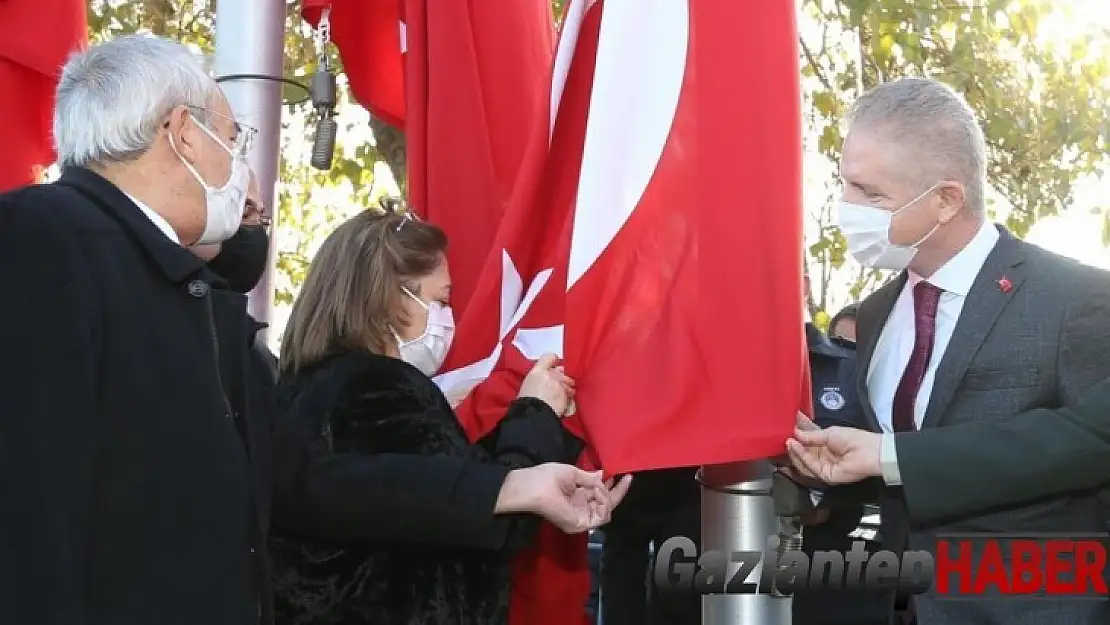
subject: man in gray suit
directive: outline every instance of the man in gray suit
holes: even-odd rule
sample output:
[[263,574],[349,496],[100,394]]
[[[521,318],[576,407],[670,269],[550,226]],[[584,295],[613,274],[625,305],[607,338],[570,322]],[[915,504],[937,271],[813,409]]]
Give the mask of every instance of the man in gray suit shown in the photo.
[[[860,394],[868,431],[904,432],[1006,418],[1029,408],[1075,405],[1083,391],[1105,376],[1104,356],[1110,352],[1110,317],[1106,316],[1110,277],[1022,242],[987,221],[984,202],[986,162],[985,140],[972,111],[953,90],[933,80],[905,79],[885,84],[864,95],[854,106],[840,164],[845,194],[839,208],[839,224],[853,256],[866,266],[899,272],[898,276],[861,304],[857,320]],[[893,550],[934,548],[938,533],[1013,532],[1104,532],[1104,511],[1095,490],[1075,492],[1054,499],[996,510],[986,516],[963,516],[930,523],[912,522],[900,487],[881,490],[883,545]],[[947,601],[927,593],[912,599],[898,597],[894,606],[904,621],[916,618],[918,625],[1058,625],[1090,623],[1102,602],[985,598]]]

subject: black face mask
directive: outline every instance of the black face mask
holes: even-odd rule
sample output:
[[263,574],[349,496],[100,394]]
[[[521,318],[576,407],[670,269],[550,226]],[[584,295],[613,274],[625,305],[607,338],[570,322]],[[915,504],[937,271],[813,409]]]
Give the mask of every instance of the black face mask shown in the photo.
[[225,280],[233,291],[245,294],[250,292],[258,284],[267,267],[269,247],[269,236],[263,226],[242,226],[233,237],[223,242],[219,254],[208,263],[208,268]]

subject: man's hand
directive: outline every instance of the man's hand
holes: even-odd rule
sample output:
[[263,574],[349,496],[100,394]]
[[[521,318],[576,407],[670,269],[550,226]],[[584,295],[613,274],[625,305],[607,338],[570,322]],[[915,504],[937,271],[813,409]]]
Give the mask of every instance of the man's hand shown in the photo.
[[787,440],[787,450],[795,470],[805,476],[829,484],[844,484],[857,482],[870,477],[882,475],[880,459],[881,435],[874,433],[850,428],[832,427],[823,430],[815,427],[803,426],[800,421],[795,431],[795,438]]
[[[815,474],[797,466],[789,452],[770,459],[777,469],[799,485],[812,489],[822,489],[829,485],[820,480]],[[819,427],[803,413],[799,412],[796,416],[796,430],[815,431],[821,431]]]
[[533,467],[511,471],[503,484],[494,513],[532,513],[542,517],[568,533],[578,533],[599,527],[608,522],[612,512],[625,496],[631,483],[631,477],[627,476],[618,484],[604,483],[600,472],[586,472],[572,466],[558,463],[548,463]]

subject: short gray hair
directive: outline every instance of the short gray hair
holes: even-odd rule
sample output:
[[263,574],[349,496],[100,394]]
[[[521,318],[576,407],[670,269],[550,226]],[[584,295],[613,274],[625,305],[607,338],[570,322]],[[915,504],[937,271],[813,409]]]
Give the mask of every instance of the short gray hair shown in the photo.
[[853,106],[849,114],[850,128],[863,128],[880,133],[884,141],[913,152],[914,168],[920,171],[921,180],[915,181],[924,186],[943,180],[957,180],[965,186],[966,204],[974,213],[982,215],[985,211],[985,196],[987,151],[983,132],[972,109],[960,95],[949,86],[932,79],[904,78],[881,85],[864,94]]
[[62,166],[83,166],[130,161],[144,154],[154,143],[163,120],[175,107],[183,105],[204,108],[211,105],[218,87],[192,52],[181,44],[157,37],[136,35],[119,37],[94,46],[70,58],[63,69],[57,92],[53,131],[59,161]]

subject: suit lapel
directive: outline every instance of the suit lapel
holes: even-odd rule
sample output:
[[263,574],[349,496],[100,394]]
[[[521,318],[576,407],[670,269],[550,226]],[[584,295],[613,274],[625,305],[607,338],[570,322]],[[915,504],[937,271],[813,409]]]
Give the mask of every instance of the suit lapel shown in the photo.
[[873,432],[880,432],[881,427],[870,401],[870,396],[867,386],[868,371],[879,339],[886,322],[909,276],[903,272],[879,289],[872,297],[873,306],[861,307],[861,316],[859,326],[860,332],[858,348],[858,365],[856,379],[857,395],[861,400],[864,413]]
[[923,428],[938,425],[961,383],[971,363],[994,326],[999,316],[1020,288],[1025,279],[1021,243],[1005,230],[1000,228],[1000,238],[978,274],[967,296],[953,333],[937,370],[928,405],[922,424]]

